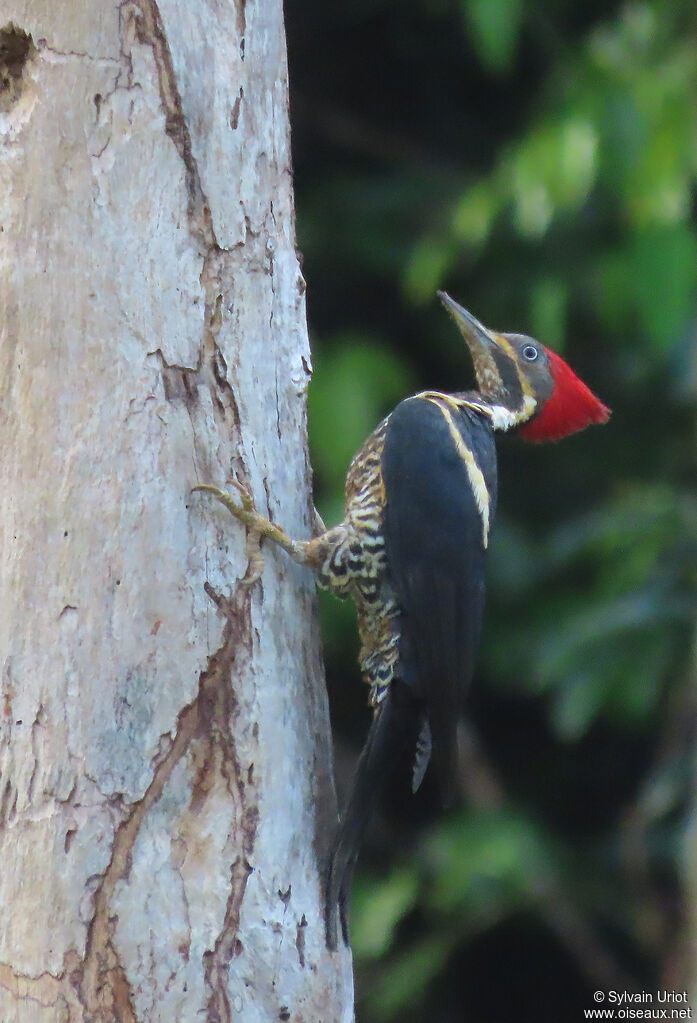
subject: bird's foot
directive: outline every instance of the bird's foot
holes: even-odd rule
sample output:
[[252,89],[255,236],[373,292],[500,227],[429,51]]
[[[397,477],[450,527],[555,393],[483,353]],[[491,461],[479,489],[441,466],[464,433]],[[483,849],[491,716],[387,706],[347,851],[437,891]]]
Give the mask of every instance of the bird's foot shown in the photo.
[[252,494],[246,486],[235,479],[228,479],[227,483],[235,488],[239,495],[239,503],[230,492],[208,484],[201,484],[192,488],[192,492],[202,492],[209,493],[225,507],[236,519],[244,524],[248,530],[247,552],[248,560],[248,569],[242,581],[244,585],[251,585],[260,578],[264,567],[264,560],[258,546],[261,539],[268,539],[293,555],[296,546],[281,527],[272,522],[256,510]]

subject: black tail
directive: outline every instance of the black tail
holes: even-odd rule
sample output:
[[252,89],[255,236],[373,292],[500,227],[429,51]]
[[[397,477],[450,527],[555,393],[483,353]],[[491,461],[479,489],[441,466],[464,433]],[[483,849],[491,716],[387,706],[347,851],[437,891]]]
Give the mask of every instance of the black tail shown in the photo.
[[342,818],[335,841],[328,874],[325,917],[327,944],[333,951],[337,944],[337,924],[340,919],[343,940],[348,945],[348,915],[352,878],[365,830],[385,784],[403,753],[415,748],[424,720],[424,703],[415,699],[409,689],[398,679],[391,683],[386,695],[376,710],[367,738],[358,762],[350,798]]

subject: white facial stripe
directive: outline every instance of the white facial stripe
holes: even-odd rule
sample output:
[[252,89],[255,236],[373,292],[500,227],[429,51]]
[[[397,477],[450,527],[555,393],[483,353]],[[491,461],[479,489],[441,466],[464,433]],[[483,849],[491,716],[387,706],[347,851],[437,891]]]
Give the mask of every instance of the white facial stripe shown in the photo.
[[521,389],[521,391],[525,398],[534,396],[531,384],[526,374],[523,366],[514,347],[508,339],[503,334],[492,334],[499,348],[505,352],[515,369]]

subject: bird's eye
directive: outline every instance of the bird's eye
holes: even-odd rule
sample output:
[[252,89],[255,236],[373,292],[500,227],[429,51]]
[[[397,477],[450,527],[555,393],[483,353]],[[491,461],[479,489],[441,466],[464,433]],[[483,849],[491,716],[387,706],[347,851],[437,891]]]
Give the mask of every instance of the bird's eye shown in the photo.
[[538,356],[538,351],[536,347],[530,344],[528,344],[523,347],[522,352],[523,356],[529,361],[535,361]]

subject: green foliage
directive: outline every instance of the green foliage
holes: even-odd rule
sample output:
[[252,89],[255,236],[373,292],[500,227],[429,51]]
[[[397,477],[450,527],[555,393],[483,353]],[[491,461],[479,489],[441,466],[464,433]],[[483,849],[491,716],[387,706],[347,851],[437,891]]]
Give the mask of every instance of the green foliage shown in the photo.
[[[551,725],[564,739],[578,739],[602,713],[612,717],[620,727],[648,723],[676,661],[675,649],[684,649],[697,608],[694,567],[697,563],[697,511],[688,495],[677,495],[668,488],[635,484],[628,492],[582,518],[566,522],[537,545],[530,542],[504,523],[498,523],[501,535],[493,549],[490,574],[500,606],[482,655],[497,683],[551,694]],[[589,584],[581,588],[577,581],[592,570]]]
[[513,60],[523,19],[524,7],[522,0],[461,0],[463,14],[466,27],[470,32],[479,56],[483,64],[492,71],[500,73],[509,69]]
[[310,438],[313,449],[315,470],[321,474],[323,482],[336,495],[341,491],[350,460],[362,442],[392,407],[411,390],[414,384],[413,376],[397,355],[376,339],[353,333],[334,335],[326,344],[315,344],[315,385],[311,389],[309,399]]
[[524,815],[498,811],[472,812],[436,826],[425,847],[425,856],[431,876],[426,896],[427,906],[439,912],[454,916],[463,923],[483,913],[489,914],[497,904],[505,906],[528,897],[533,877],[548,875],[551,860],[545,846],[544,837]]
[[447,958],[450,945],[447,939],[434,934],[419,941],[406,952],[391,962],[389,971],[384,971],[370,996],[367,1003],[375,1020],[388,1020],[399,1018],[406,1007],[413,1006],[414,1001],[423,997],[423,993],[437,976]]
[[679,335],[686,331],[694,311],[697,294],[697,236],[693,229],[683,223],[642,229],[633,237],[629,255],[629,268],[635,306],[648,340],[657,350],[670,351]]
[[[370,954],[380,953],[386,966],[365,1001],[377,1020],[397,1018],[416,1001],[423,1002],[424,992],[459,945],[497,924],[511,912],[536,906],[542,894],[557,887],[563,859],[540,828],[525,815],[507,808],[503,810],[470,811],[440,822],[434,827],[419,850],[420,878],[412,870],[398,869],[383,884],[386,914],[393,937],[396,921],[394,910],[401,904],[402,916],[412,912],[417,902],[429,923],[428,934],[396,946],[392,940],[370,947]],[[369,931],[380,934],[381,922],[375,897],[371,903],[364,888],[354,901],[354,932],[359,936]],[[358,955],[366,955],[366,947],[357,942],[353,944]],[[420,1018],[428,1011],[424,1004]]]
[[395,929],[399,921],[415,906],[418,890],[418,880],[415,870],[398,868],[380,885],[359,880],[353,894],[353,913],[352,944],[356,954],[367,958],[383,956],[393,943]]
[[[364,437],[403,395],[424,386],[456,390],[470,379],[466,356],[433,297],[444,286],[493,328],[527,331],[563,353],[615,412],[609,425],[545,450],[501,441],[499,509],[491,544],[485,631],[468,718],[482,748],[463,772],[467,806],[449,819],[422,807],[438,803],[435,791],[411,801],[391,832],[384,821],[357,877],[352,921],[364,1021],[510,1018],[491,1009],[491,988],[465,970],[469,961],[492,962],[491,976],[514,997],[522,973],[534,969],[534,939],[524,940],[517,972],[504,939],[521,918],[544,929],[562,964],[546,974],[548,1008],[536,1002],[535,1020],[575,1019],[583,1006],[567,992],[607,987],[610,975],[647,989],[679,959],[679,833],[691,767],[686,751],[689,651],[697,610],[697,504],[695,458],[697,235],[693,214],[697,169],[697,54],[693,5],[686,0],[652,0],[585,9],[562,0],[471,0],[329,5],[306,0],[308,26],[290,3],[291,78],[301,99],[295,137],[300,242],[308,277],[316,370],[310,397],[311,440],[320,507],[328,522],[340,520],[345,468]],[[360,704],[353,618],[335,602],[324,606],[329,677],[355,677],[355,704]]]

